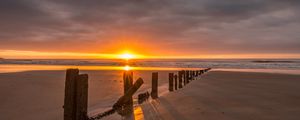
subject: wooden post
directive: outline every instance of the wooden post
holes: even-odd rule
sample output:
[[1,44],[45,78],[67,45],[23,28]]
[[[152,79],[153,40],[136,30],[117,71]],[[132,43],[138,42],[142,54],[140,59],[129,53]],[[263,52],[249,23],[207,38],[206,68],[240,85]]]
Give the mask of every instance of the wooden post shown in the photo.
[[190,73],[192,73],[189,69],[188,74],[189,74],[188,81],[189,82],[190,82],[192,78],[192,74]]
[[190,80],[193,80],[194,75],[193,77],[193,71],[190,71]]
[[86,74],[79,75],[79,70],[77,69],[68,69],[66,73],[65,90],[64,109],[64,120],[87,120],[87,114],[88,96],[88,75]]
[[174,79],[175,83],[174,81],[175,85],[174,83],[174,88],[176,91],[178,86],[177,82],[178,84],[177,79],[177,75],[174,75]]
[[75,120],[76,116],[76,95],[75,97],[76,91],[76,81],[75,79],[78,74],[79,74],[79,70],[77,69],[68,69],[66,73],[65,90],[64,107],[63,105],[64,111],[64,120]]
[[186,70],[185,77],[186,75],[186,82],[185,80],[186,83],[184,84],[188,84],[189,82],[189,70]]
[[133,72],[131,71],[125,71],[123,75],[123,81],[124,85],[123,83],[124,87],[124,94],[130,89],[133,84]]
[[179,89],[182,88],[182,79],[183,75],[182,77],[183,73],[182,71],[178,71],[178,75],[179,83]]
[[[123,75],[124,95],[128,92],[128,91],[133,85],[133,72],[131,71],[125,71]],[[131,95],[129,99],[127,102],[126,104],[125,102],[125,108],[124,106],[125,111],[129,112],[127,113],[132,113],[133,109],[133,100]]]
[[151,97],[154,99],[158,98],[158,72],[153,72],[152,75],[152,86]]
[[187,79],[186,75],[187,77],[186,72],[186,71],[183,70],[182,73],[183,71],[183,85],[186,85],[186,79],[187,81],[186,77]]
[[144,101],[148,100],[148,99],[150,95],[148,91],[143,93],[138,94],[138,104],[142,104]]
[[193,71],[193,77],[196,77],[196,71]]
[[76,84],[76,120],[87,120],[88,116],[87,118],[87,113],[88,97],[88,76],[87,74],[84,74],[76,76],[76,78],[75,78],[77,83]]
[[192,73],[192,80],[194,80],[195,76],[195,71],[191,71]]
[[117,102],[113,105],[113,108],[119,107],[123,105],[128,105],[126,104],[132,100],[132,95],[141,87],[144,82],[143,83],[143,79],[139,78],[134,84],[133,86],[132,84],[132,87],[128,89],[128,90],[123,96],[119,98]]
[[169,91],[173,91],[173,81],[174,73],[169,73]]
[[194,80],[195,75],[195,71],[191,71],[192,73],[192,80]]

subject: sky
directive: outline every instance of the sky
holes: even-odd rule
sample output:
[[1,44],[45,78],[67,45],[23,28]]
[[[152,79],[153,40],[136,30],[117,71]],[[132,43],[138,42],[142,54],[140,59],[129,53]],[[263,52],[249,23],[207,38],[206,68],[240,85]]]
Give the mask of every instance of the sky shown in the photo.
[[300,58],[300,0],[180,0],[0,0],[0,57],[9,58],[112,58],[119,54],[128,52],[142,56],[165,58],[274,58]]

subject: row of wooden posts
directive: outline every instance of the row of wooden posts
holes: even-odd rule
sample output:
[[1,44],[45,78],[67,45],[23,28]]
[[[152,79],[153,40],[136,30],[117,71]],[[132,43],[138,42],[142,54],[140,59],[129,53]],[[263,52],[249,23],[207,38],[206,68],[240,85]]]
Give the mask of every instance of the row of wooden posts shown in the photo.
[[[177,72],[177,74],[173,73],[169,73],[169,91],[173,91],[181,88],[187,84],[192,80],[193,80],[197,77],[204,73],[212,69],[210,68],[205,68],[207,69],[195,70],[182,70]],[[158,72],[153,72],[152,75],[152,88],[150,96],[151,94],[152,99],[154,99],[158,98]]]
[[[133,101],[132,96],[142,85],[144,83],[142,78],[137,79],[135,83],[133,83],[133,71],[125,71],[123,75],[124,95],[119,98],[117,102],[113,105],[112,109],[106,112],[95,117],[87,117],[88,95],[88,74],[79,74],[79,69],[68,69],[66,73],[65,89],[64,110],[64,120],[93,120],[102,118],[102,117],[112,113],[117,112],[122,115],[125,115],[131,113],[133,109]],[[196,77],[210,70],[210,68],[200,70],[186,70],[178,71],[179,74],[169,73],[169,91],[173,91],[181,88],[187,84]],[[158,98],[158,72],[152,72],[152,89],[150,95],[153,99]],[[149,92],[143,93],[139,95],[139,99],[146,99],[141,97],[149,97]]]
[[87,113],[88,99],[88,75],[86,74],[79,74],[79,70],[77,69],[68,69],[66,73],[65,90],[64,107],[63,105],[64,111],[64,120],[94,120],[99,119],[107,115],[117,112],[122,115],[125,115],[131,112],[132,112],[133,101],[132,98],[133,94],[141,87],[144,82],[142,78],[137,79],[133,85],[133,72],[131,71],[125,71],[123,76],[124,86],[124,95],[120,97],[117,101],[112,107],[112,109],[106,112],[99,114],[96,116],[92,117],[88,117]]
[[68,69],[66,73],[65,90],[64,107],[63,105],[64,111],[64,120],[85,120],[87,119],[87,115],[88,95],[88,75],[86,74],[79,74],[79,70],[77,69]]
[[195,80],[195,78],[206,72],[207,72],[212,69],[210,68],[205,68],[207,69],[199,70],[182,70],[177,72],[177,74],[173,73],[169,73],[169,91],[171,92],[173,91],[181,88],[187,84],[191,82],[189,81]]

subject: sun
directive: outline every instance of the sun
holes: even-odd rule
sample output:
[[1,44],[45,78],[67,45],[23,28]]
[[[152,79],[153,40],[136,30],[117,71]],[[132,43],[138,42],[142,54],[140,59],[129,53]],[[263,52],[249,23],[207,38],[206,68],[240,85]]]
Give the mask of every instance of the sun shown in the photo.
[[119,55],[119,58],[128,60],[131,59],[135,58],[135,55],[129,53],[126,53]]

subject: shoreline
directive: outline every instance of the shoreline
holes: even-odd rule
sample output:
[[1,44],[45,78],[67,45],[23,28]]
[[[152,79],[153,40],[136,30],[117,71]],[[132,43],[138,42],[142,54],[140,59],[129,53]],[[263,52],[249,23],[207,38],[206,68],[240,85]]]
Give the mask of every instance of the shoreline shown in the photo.
[[[200,69],[202,68],[190,67],[146,67],[126,66],[90,66],[70,65],[37,65],[39,64],[33,65],[29,65],[23,64],[25,65],[11,64],[0,64],[0,74],[3,73],[16,73],[20,72],[41,71],[65,71],[66,69],[73,68],[78,68],[83,71],[123,71],[129,69],[129,70],[138,71],[164,71],[183,70],[195,70]],[[267,73],[284,74],[289,74],[300,75],[300,69],[292,69],[266,68],[213,68],[213,71],[225,71],[246,72]]]

